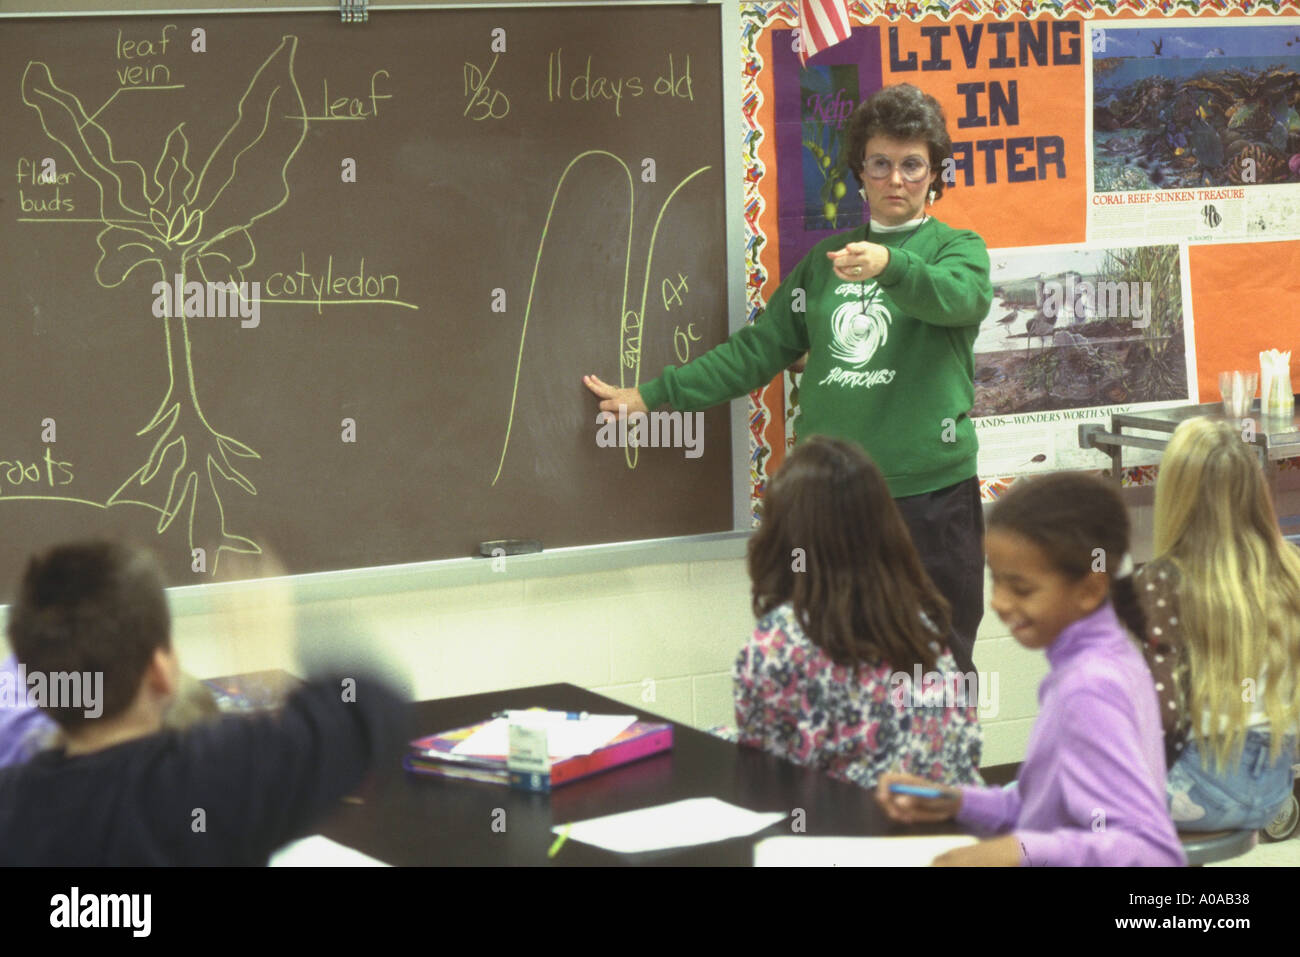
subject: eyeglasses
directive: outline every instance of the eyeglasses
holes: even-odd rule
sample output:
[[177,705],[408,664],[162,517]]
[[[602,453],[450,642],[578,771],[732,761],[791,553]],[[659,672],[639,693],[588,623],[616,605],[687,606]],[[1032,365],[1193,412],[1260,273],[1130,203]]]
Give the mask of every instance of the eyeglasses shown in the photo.
[[864,173],[871,179],[882,180],[890,177],[896,167],[905,182],[914,183],[919,182],[925,178],[931,166],[919,156],[909,156],[897,164],[887,157],[878,154],[867,158],[863,168]]

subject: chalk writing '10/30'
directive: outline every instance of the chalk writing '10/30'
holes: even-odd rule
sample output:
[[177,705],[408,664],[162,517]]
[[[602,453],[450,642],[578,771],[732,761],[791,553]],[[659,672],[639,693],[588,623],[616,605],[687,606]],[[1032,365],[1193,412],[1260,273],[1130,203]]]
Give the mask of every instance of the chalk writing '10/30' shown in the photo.
[[[499,89],[493,90],[487,84],[498,62],[499,54],[495,54],[486,73],[474,64],[466,61],[464,65],[464,77],[465,95],[468,101],[463,115],[475,121],[502,118],[508,114],[510,105],[508,97]],[[477,111],[471,116],[471,110]]]

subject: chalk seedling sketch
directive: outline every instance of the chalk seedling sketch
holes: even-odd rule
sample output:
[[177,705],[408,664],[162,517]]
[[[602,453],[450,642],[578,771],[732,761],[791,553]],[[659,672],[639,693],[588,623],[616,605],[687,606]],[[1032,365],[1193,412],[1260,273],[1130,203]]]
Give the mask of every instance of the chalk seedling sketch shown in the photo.
[[[642,350],[642,336],[656,240],[667,208],[674,198],[691,180],[709,170],[709,166],[700,167],[682,179],[671,191],[659,209],[651,232],[639,305],[635,310],[628,308],[634,216],[634,178],[626,163],[618,156],[607,151],[595,149],[583,152],[570,161],[561,174],[554,190],[539,242],[530,284],[520,337],[509,413],[499,462],[491,484],[496,485],[503,471],[515,417],[527,330],[547,236],[566,179],[577,164],[588,157],[606,157],[615,161],[624,172],[628,183],[628,226],[620,311],[618,364],[620,388],[629,387],[628,372],[632,373],[631,387],[639,387]],[[623,454],[629,468],[636,468],[638,448],[630,443]]]
[[[107,130],[85,110],[77,96],[58,85],[46,63],[29,60],[22,78],[22,100],[39,114],[44,132],[67,151],[75,165],[97,187],[103,228],[96,237],[101,254],[93,272],[98,285],[107,289],[124,286],[129,278],[143,290],[137,301],[152,304],[154,282],[234,283],[242,291],[244,272],[257,258],[249,228],[284,205],[289,195],[286,171],[307,135],[306,111],[293,69],[298,37],[287,35],[254,73],[237,104],[234,120],[196,173],[190,167],[189,142],[182,122],[171,131],[151,172],[134,160],[121,158]],[[203,414],[192,356],[189,316],[172,314],[171,295],[162,322],[169,383],[155,413],[136,434],[153,442],[142,462],[103,505],[137,504],[156,510],[159,535],[184,514],[190,550],[203,546],[215,572],[221,551],[261,554],[258,543],[230,531],[222,495],[228,482],[254,496],[257,488],[234,464],[240,459],[259,459],[261,455],[244,443],[215,429]]]

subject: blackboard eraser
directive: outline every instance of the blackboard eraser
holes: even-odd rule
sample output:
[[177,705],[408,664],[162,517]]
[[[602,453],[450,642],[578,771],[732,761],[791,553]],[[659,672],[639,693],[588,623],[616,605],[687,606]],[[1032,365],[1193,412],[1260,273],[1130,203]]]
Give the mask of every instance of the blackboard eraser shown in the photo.
[[485,541],[479,543],[477,557],[497,557],[539,553],[543,551],[542,543],[538,540],[524,539],[504,539],[506,540]]

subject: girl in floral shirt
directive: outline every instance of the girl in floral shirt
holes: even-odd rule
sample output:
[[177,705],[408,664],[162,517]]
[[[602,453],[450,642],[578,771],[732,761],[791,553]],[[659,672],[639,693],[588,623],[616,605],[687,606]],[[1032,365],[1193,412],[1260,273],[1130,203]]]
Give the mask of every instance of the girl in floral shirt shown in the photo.
[[748,556],[754,614],[759,619],[753,637],[738,656],[733,672],[739,741],[870,789],[883,771],[899,770],[948,784],[983,784],[977,771],[981,748],[974,675],[961,675],[944,639],[950,632],[950,607],[925,574],[881,473],[856,444],[820,436],[803,441],[788,457],[766,493],[763,524],[750,541]]

